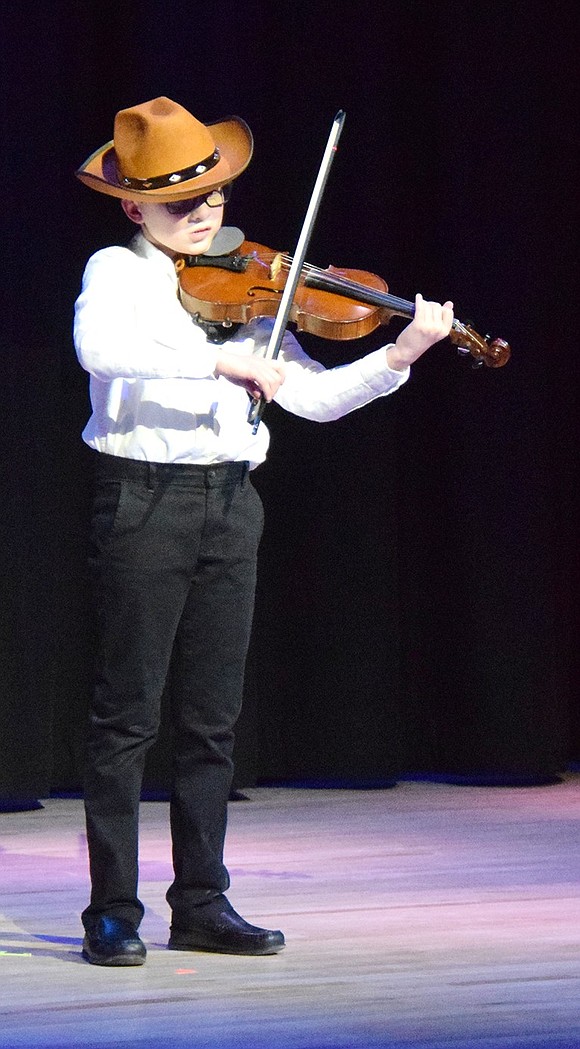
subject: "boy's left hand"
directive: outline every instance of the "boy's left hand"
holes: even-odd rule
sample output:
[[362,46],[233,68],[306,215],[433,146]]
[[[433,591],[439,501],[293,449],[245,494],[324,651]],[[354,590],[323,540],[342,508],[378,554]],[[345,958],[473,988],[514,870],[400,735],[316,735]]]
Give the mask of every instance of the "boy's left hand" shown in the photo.
[[418,359],[426,350],[449,334],[453,321],[453,304],[450,300],[442,304],[426,301],[419,292],[415,298],[415,313],[412,321],[399,335],[394,346],[390,347],[387,352],[387,363],[392,370],[403,371]]

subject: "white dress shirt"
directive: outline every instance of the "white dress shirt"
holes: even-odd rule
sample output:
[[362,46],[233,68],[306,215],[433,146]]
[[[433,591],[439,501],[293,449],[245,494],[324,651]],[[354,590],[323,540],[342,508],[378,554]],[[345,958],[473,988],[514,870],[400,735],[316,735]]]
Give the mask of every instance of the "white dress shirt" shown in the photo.
[[[128,458],[159,463],[176,462],[206,464],[223,461],[248,461],[253,468],[265,459],[270,436],[263,421],[254,436],[248,420],[249,397],[245,389],[215,374],[217,348],[179,303],[178,280],[172,260],[138,233],[128,246],[101,249],[88,260],[75,310],[74,339],[79,361],[89,373],[92,414],[82,435],[87,444],[97,451]],[[285,379],[274,400],[294,414],[322,422],[335,419],[397,389],[408,379],[409,369],[398,373],[387,366],[385,346],[352,363],[329,370],[306,355],[292,334],[286,331],[279,357],[285,366]],[[222,347],[232,353],[265,355],[273,321],[265,317],[243,326]]]

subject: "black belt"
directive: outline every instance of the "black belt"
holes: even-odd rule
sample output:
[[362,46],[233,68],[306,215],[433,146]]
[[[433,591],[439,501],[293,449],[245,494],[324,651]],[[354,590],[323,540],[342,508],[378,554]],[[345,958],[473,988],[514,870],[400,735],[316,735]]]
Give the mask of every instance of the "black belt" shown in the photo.
[[242,483],[249,472],[249,465],[248,461],[234,462],[219,462],[206,465],[185,463],[154,463],[101,453],[96,454],[96,475],[99,480],[134,480],[143,482],[149,487],[154,483],[176,483],[207,487],[212,487]]

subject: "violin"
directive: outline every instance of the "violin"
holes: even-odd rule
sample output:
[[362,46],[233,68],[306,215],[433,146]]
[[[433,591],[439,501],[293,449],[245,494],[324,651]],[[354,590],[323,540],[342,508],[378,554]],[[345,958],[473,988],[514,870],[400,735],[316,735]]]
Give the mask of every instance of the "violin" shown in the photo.
[[[235,250],[223,255],[186,256],[177,262],[180,300],[186,310],[200,320],[225,325],[244,324],[255,318],[276,315],[292,261],[288,255],[243,239]],[[299,330],[331,340],[348,340],[363,337],[396,316],[412,318],[415,310],[414,304],[389,293],[387,284],[380,276],[361,270],[330,267],[323,269],[304,263],[293,300],[289,318]],[[482,337],[471,326],[454,319],[449,337],[461,353],[472,356],[474,366],[503,367],[512,354],[509,344],[500,338]]]

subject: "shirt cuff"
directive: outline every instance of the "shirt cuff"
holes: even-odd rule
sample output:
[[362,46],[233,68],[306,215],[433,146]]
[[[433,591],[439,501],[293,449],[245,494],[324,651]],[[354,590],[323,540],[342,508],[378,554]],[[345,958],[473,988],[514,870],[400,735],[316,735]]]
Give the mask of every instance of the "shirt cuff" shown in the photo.
[[390,343],[367,355],[359,361],[362,380],[378,394],[396,389],[402,385],[408,380],[410,373],[410,366],[401,371],[390,368],[387,362],[387,350],[395,344]]

